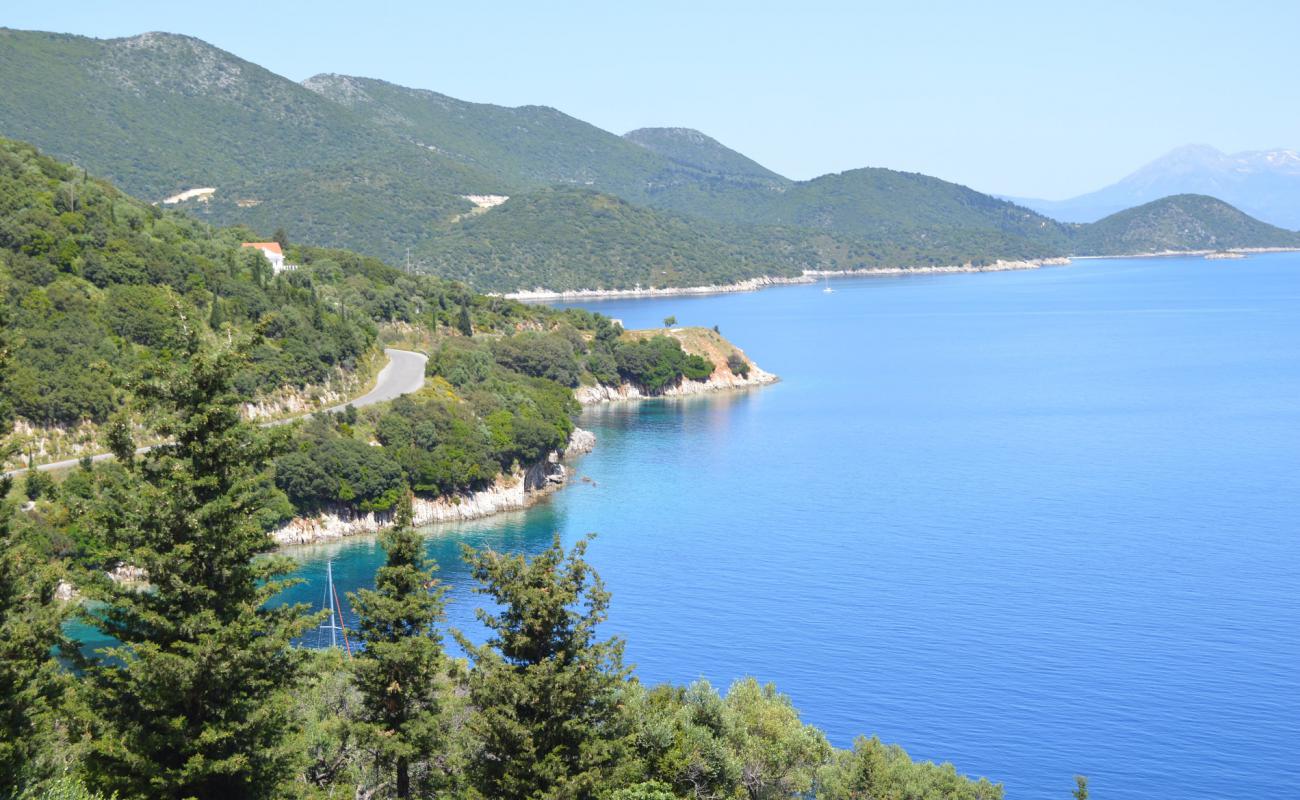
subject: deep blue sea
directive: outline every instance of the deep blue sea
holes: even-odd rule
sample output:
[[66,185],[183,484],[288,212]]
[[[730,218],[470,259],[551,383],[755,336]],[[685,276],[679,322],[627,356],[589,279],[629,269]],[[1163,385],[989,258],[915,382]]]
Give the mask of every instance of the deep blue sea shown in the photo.
[[[631,327],[654,326],[671,313],[684,325],[715,325],[783,383],[747,393],[611,406],[588,411],[580,424],[596,432],[599,446],[575,465],[580,480],[529,512],[430,531],[429,546],[451,587],[451,624],[472,630],[476,603],[457,553],[460,542],[536,552],[558,531],[566,542],[598,531],[589,553],[614,595],[608,633],[626,637],[628,658],[646,682],[708,680],[722,687],[747,674],[774,683],[839,746],[863,732],[1004,783],[1011,798],[1067,798],[1075,772],[1089,775],[1097,798],[1290,798],[1300,791],[1300,254],[1279,254],[1226,262],[1186,258],[1089,261],[1033,271],[845,280],[745,294],[589,303]],[[292,596],[318,605],[325,558],[332,558],[341,592],[368,582],[383,555],[372,539],[295,550],[309,583]]]

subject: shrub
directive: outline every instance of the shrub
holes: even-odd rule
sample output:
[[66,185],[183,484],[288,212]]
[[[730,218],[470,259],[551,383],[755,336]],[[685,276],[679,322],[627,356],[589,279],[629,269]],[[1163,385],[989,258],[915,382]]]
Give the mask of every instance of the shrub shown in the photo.
[[560,333],[540,333],[529,331],[495,341],[492,345],[492,352],[497,363],[506,368],[532,377],[545,378],[570,387],[578,385],[580,374],[580,366],[575,353],[575,349],[570,340]]
[[683,377],[693,380],[705,380],[712,374],[714,365],[702,356],[687,354],[676,339],[660,335],[649,339],[619,342],[615,349],[615,359],[619,373],[624,379],[641,387],[649,393],[658,393],[671,386],[677,385]]
[[727,358],[727,368],[734,374],[742,378],[747,377],[750,371],[750,363],[738,352],[733,351]]
[[52,497],[55,487],[54,479],[46,472],[32,468],[26,475],[24,487],[26,497],[33,502],[45,497]]

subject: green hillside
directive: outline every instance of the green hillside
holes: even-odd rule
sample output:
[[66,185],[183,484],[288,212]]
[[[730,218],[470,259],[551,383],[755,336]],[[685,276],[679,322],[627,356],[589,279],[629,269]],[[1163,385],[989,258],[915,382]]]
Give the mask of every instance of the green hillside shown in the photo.
[[790,181],[740,153],[726,147],[716,140],[698,131],[687,128],[642,128],[624,134],[624,138],[658,154],[680,165],[716,175],[738,179],[750,179],[767,182],[776,185],[787,185]]
[[517,196],[500,206],[457,223],[418,251],[422,264],[435,273],[466,281],[480,290],[507,291],[540,287],[553,290],[592,288],[621,289],[637,287],[693,286],[732,282],[759,276],[797,275],[823,263],[823,255],[808,234],[727,226],[636,206],[613,196],[576,188],[554,188]]
[[642,191],[648,177],[670,166],[661,158],[617,136],[551,108],[540,106],[509,107],[461,101],[435,92],[404,87],[374,79],[326,74],[308,78],[302,85],[347,109],[357,112],[409,142],[495,176],[517,190],[564,184],[588,186],[624,196]]
[[266,232],[283,226],[296,236],[326,245],[350,245],[374,255],[393,256],[428,233],[429,223],[472,207],[458,195],[499,191],[504,187],[490,175],[392,136],[351,111],[258,66],[192,38],[159,32],[112,40],[0,29],[0,135],[33,142],[53,155],[105,176],[133,195],[153,203],[190,188],[215,187],[211,201],[184,203],[190,211],[220,224],[245,224]]
[[263,256],[239,245],[251,235],[245,228],[215,229],[188,215],[144,204],[78,169],[39,154],[29,145],[0,139],[0,301],[11,348],[8,371],[0,382],[0,405],[39,427],[104,421],[121,405],[126,376],[163,359],[182,345],[188,329],[205,335],[227,324],[239,331],[261,330],[266,338],[239,379],[241,391],[254,395],[283,387],[320,384],[340,370],[352,371],[362,356],[377,349],[377,325],[397,322],[436,331],[458,325],[464,308],[478,330],[512,329],[518,321],[535,322],[551,313],[548,309],[471,295],[464,286],[428,276],[408,276],[375,260],[344,251],[291,245],[287,256],[299,269],[274,275]]
[[1300,247],[1300,234],[1264,223],[1217,199],[1204,195],[1185,194],[1168,197],[1111,215],[1093,223],[1078,226],[1074,236],[1075,253],[1086,255],[1115,255],[1190,250],[1217,250],[1260,247]]
[[877,244],[879,250],[904,249],[915,254],[915,260],[896,262],[897,266],[930,263],[951,263],[973,259],[1034,257],[1061,252],[1069,235],[1068,227],[1028,210],[959,185],[928,176],[868,167],[780,187],[716,183],[703,198],[698,187],[666,186],[654,191],[653,202],[661,207],[705,208],[708,218],[734,224],[787,226],[852,237]]

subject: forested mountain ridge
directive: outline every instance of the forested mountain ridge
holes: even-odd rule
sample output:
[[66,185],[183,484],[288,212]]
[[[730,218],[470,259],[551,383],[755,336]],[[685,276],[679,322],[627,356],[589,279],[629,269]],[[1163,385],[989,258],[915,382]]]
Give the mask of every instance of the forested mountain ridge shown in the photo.
[[624,134],[624,138],[685,166],[732,178],[748,178],[769,182],[774,185],[786,185],[791,181],[697,130],[686,128],[669,128],[659,127],[637,129]]
[[586,186],[624,196],[643,193],[650,177],[672,167],[671,163],[615,135],[547,106],[508,107],[463,101],[430,91],[405,87],[375,79],[321,73],[302,82],[305,87],[339,105],[356,112],[418,146],[492,174],[515,192],[558,185]]
[[0,135],[32,142],[46,151],[109,179],[133,195],[154,203],[193,187],[216,188],[210,199],[186,204],[191,212],[220,224],[244,224],[267,231],[285,225],[298,237],[322,245],[345,246],[374,255],[392,256],[427,233],[428,222],[473,208],[461,195],[497,192],[505,187],[491,175],[401,140],[359,115],[261,67],[191,37],[161,33],[106,40],[67,35],[0,29]]
[[[215,192],[177,204],[192,215],[221,224],[245,224],[263,232],[284,227],[292,237],[397,261],[411,248],[420,269],[460,278],[483,291],[709,285],[811,269],[847,270],[920,267],[1121,252],[1110,245],[1117,234],[1057,222],[1025,208],[930,176],[878,168],[859,169],[791,182],[695,130],[644,128],[621,137],[542,105],[510,108],[461,100],[371,79],[319,74],[300,85],[195,39],[165,33],[106,40],[0,29],[0,133],[29,139],[52,153],[119,180],[130,191],[153,202],[186,189],[213,188]],[[1198,229],[1229,224],[1223,217],[1162,231],[1157,249],[1199,249],[1205,245]],[[1245,223],[1232,236],[1215,238],[1242,246],[1272,246],[1286,237]],[[580,190],[622,198],[618,201],[576,201]],[[509,196],[505,204],[489,209],[480,195]],[[1142,236],[1130,235],[1124,252],[1142,252]],[[1188,207],[1185,214],[1213,213],[1209,206]]]

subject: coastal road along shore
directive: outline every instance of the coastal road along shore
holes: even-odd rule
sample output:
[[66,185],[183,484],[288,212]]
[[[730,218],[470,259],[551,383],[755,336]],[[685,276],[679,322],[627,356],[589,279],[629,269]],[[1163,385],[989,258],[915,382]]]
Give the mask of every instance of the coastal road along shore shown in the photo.
[[[424,371],[428,356],[421,353],[390,348],[386,348],[385,353],[389,360],[377,375],[374,387],[367,393],[351,401],[328,408],[263,424],[268,426],[288,423],[321,411],[330,412],[342,411],[348,405],[362,407],[390,400],[419,390],[424,384]],[[37,465],[36,469],[40,471],[67,469],[77,465],[82,457]],[[111,453],[102,453],[91,456],[92,462],[99,462],[113,457]],[[5,477],[15,476],[27,472],[27,467],[4,472]],[[150,448],[138,448],[137,453],[147,452]]]

